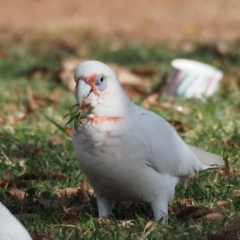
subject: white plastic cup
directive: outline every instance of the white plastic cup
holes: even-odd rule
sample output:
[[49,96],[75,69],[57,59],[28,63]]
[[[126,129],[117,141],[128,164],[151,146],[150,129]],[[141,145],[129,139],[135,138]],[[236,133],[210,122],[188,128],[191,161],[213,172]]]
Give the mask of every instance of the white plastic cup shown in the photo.
[[172,68],[168,78],[167,93],[171,96],[178,95],[185,98],[197,98],[210,97],[214,95],[218,89],[219,83],[223,76],[223,72],[212,66],[207,64],[191,60],[185,59],[176,59],[171,62]]

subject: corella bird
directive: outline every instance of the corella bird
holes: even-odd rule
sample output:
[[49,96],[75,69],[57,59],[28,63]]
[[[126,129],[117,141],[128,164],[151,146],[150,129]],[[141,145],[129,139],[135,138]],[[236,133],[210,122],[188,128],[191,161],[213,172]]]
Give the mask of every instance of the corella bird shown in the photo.
[[76,83],[75,94],[80,110],[91,106],[91,111],[82,122],[78,129],[73,132],[73,142],[75,154],[81,168],[83,170],[96,193],[99,215],[101,217],[107,217],[111,211],[113,206],[114,200],[128,200],[136,202],[145,202],[151,205],[156,220],[166,221],[168,214],[168,204],[174,199],[175,187],[181,176],[194,175],[196,171],[208,169],[212,165],[222,165],[223,161],[221,157],[187,145],[179,136],[172,126],[162,118],[156,114],[140,107],[131,102],[125,93],[118,80],[114,72],[106,65],[97,61],[86,61],[78,66],[75,72],[74,76]]
[[0,201],[0,240],[30,240],[32,239],[27,231],[24,227],[11,213]]

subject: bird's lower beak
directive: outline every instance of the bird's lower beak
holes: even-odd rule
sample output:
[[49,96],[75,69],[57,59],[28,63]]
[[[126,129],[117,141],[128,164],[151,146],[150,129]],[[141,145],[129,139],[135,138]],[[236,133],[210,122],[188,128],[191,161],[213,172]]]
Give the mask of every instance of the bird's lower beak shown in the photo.
[[80,108],[83,108],[83,106],[92,104],[91,103],[92,95],[92,87],[88,84],[84,82],[86,81],[80,80],[77,85],[76,90],[76,97]]

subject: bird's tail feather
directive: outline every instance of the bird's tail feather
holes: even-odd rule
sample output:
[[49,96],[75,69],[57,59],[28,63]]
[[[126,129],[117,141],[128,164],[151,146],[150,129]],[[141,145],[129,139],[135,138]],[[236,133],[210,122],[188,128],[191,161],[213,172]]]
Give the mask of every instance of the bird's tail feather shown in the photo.
[[224,165],[224,160],[219,156],[215,154],[207,152],[203,150],[188,145],[189,148],[193,153],[203,164],[208,166],[217,165]]

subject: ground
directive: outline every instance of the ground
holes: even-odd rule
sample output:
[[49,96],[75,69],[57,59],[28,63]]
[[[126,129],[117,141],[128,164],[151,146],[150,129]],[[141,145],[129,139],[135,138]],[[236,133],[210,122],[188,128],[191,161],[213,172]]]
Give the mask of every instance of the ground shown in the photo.
[[132,42],[137,42],[158,43],[175,40],[178,41],[195,40],[200,41],[238,41],[240,38],[240,16],[239,12],[240,8],[240,0],[212,0],[207,2],[203,0],[194,1],[192,0],[174,0],[162,1],[148,0],[130,1],[124,0],[120,1],[104,0],[106,1],[96,0],[81,1],[79,0],[66,1],[62,0],[19,0],[11,3],[7,0],[2,0],[0,8],[0,23],[1,41],[7,40],[9,36],[14,36],[18,40],[23,38],[30,39],[33,31],[45,29],[73,28],[81,31],[90,32],[94,37],[95,41],[106,40],[114,40]]

